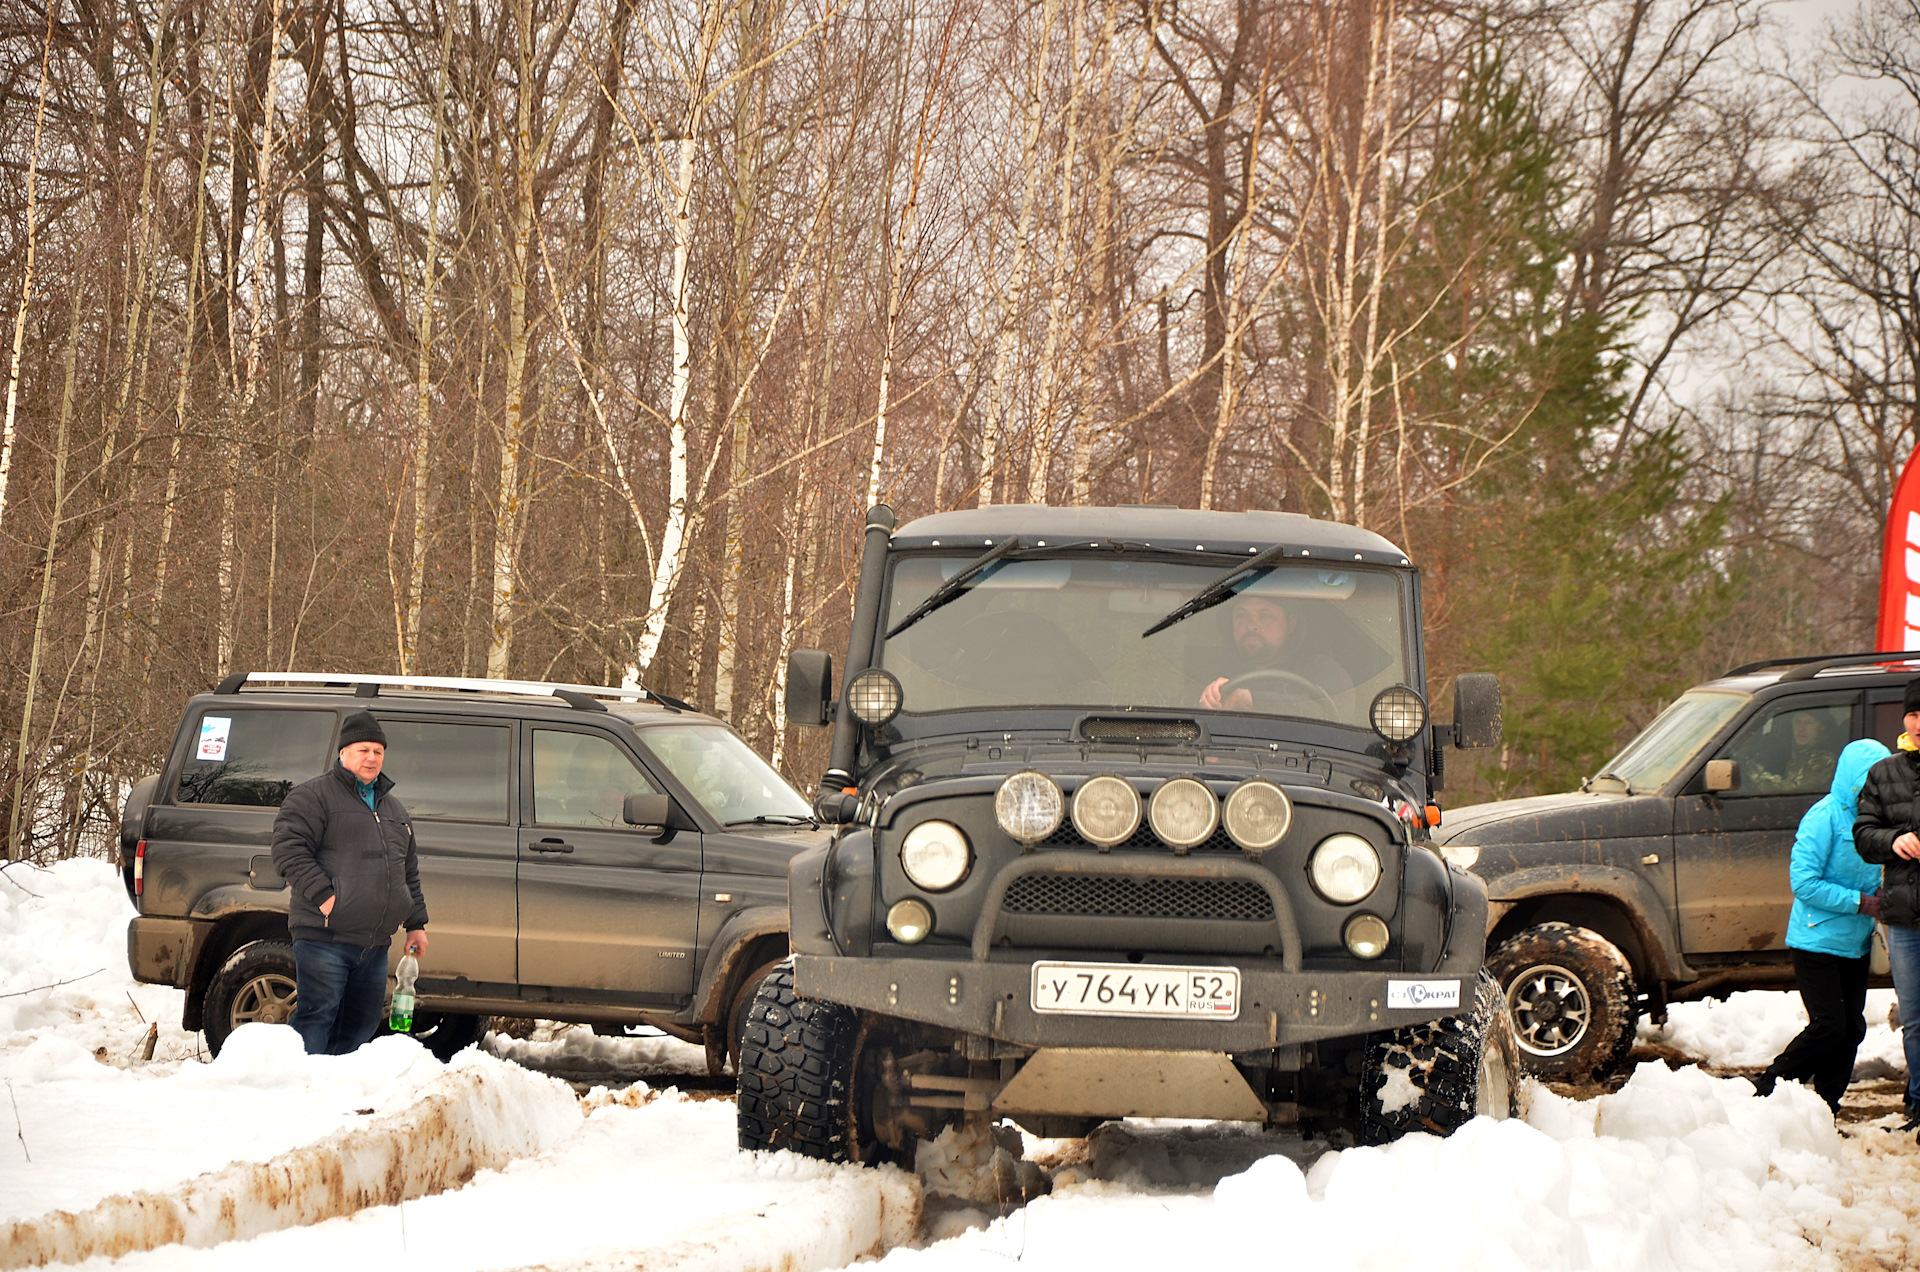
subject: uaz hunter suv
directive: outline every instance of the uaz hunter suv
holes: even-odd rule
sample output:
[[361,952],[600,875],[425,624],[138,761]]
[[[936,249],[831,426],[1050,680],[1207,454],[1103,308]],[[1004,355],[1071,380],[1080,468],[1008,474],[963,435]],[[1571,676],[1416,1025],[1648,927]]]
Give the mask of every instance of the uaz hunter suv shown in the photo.
[[831,764],[814,806],[835,833],[790,865],[793,961],[762,982],[746,1023],[737,1107],[740,1144],[836,1159],[912,1161],[914,1145],[958,1120],[1011,1118],[1038,1135],[1083,1134],[1101,1119],[1139,1115],[1281,1123],[1379,1141],[1418,1127],[1446,1132],[1480,1111],[1503,1115],[1511,1108],[1504,1001],[1481,970],[1485,888],[1433,851],[1425,828],[1442,743],[1485,745],[1498,735],[1498,684],[1489,675],[1461,680],[1454,726],[1429,726],[1417,572],[1398,548],[1366,531],[1289,514],[1003,506],[931,516],[897,528],[884,505],[869,515],[842,693],[833,695],[828,655],[799,650],[789,667],[790,718],[834,725]]
[[476,1039],[487,1015],[530,1016],[615,1027],[646,1023],[707,1047],[709,1066],[719,1072],[736,1040],[753,987],[787,951],[786,866],[793,854],[824,842],[805,800],[723,723],[648,691],[514,681],[307,673],[238,673],[188,702],[163,772],[136,784],[122,818],[122,854],[138,915],[128,926],[128,954],[135,979],[185,988],[184,1028],[202,1029],[215,1053],[240,1023],[290,1020],[296,983],[287,923],[288,888],[271,862],[270,831],[285,793],[334,764],[342,719],[369,709],[388,736],[385,769],[411,816],[432,940],[420,974],[414,1032],[443,1058]]

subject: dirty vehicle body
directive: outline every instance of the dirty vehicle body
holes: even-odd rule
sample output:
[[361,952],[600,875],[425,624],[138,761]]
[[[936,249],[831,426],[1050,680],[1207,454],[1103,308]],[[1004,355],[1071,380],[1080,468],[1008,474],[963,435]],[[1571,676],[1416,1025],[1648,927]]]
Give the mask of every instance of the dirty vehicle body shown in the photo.
[[1792,901],[1788,864],[1798,821],[1830,787],[1839,751],[1850,740],[1869,736],[1893,747],[1902,731],[1901,698],[1915,667],[1883,665],[1897,654],[1855,654],[1750,664],[1686,691],[1578,792],[1451,809],[1438,836],[1448,854],[1486,880],[1489,896],[1488,960],[1508,992],[1522,1064],[1540,1076],[1576,1082],[1605,1077],[1631,1049],[1638,1013],[1663,1022],[1669,1001],[1724,995],[1739,988],[1790,988],[1794,977],[1785,939]]
[[138,915],[128,926],[128,953],[135,979],[187,989],[183,1027],[204,1030],[214,1051],[241,1022],[289,1020],[296,985],[287,925],[289,890],[272,865],[271,828],[285,792],[336,763],[336,739],[344,717],[369,709],[388,735],[385,769],[410,815],[429,918],[430,948],[419,981],[414,1031],[443,1058],[476,1039],[488,1015],[586,1022],[610,1031],[644,1023],[707,1046],[710,1067],[723,1067],[754,985],[787,951],[786,867],[793,854],[824,841],[803,798],[720,721],[642,691],[534,682],[241,672],[188,702],[164,771],[137,784],[122,817],[122,856]]
[[[1511,1104],[1499,993],[1481,974],[1484,888],[1431,850],[1425,826],[1442,744],[1485,745],[1498,735],[1498,686],[1491,676],[1466,677],[1455,726],[1427,721],[1417,573],[1391,543],[1364,531],[1290,514],[1002,507],[930,516],[897,529],[884,506],[870,514],[843,690],[835,700],[828,656],[799,650],[789,670],[789,718],[834,726],[832,762],[815,804],[834,837],[791,863],[794,960],[762,984],[742,1042],[740,1143],[840,1159],[912,1161],[913,1147],[958,1120],[1010,1117],[1038,1135],[1083,1134],[1100,1120],[1127,1115],[1241,1119],[1386,1140],[1415,1127],[1441,1131]],[[1253,658],[1235,625],[1257,625],[1261,603],[1284,609],[1291,627],[1279,660]],[[1223,678],[1217,709],[1199,702]]]

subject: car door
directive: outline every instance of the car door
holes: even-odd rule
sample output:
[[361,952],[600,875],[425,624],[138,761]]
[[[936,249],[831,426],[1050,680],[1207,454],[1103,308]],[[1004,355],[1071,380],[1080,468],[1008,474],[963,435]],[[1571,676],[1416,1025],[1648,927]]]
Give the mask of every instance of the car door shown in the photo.
[[[383,771],[394,780],[393,792],[412,817],[422,888],[430,917],[429,948],[421,968],[422,991],[512,996],[516,980],[518,828],[512,820],[514,721],[400,716],[382,711],[378,716],[388,740]],[[396,954],[404,938],[396,936]]]
[[702,850],[700,834],[685,830],[662,833],[625,825],[621,810],[626,795],[661,793],[662,787],[612,734],[597,729],[527,726],[522,753],[523,788],[529,791],[519,834],[519,976],[523,998],[660,1005],[686,1001],[692,993]]
[[1788,864],[1797,825],[1812,803],[1829,790],[1840,749],[1862,731],[1864,711],[1858,691],[1828,691],[1789,695],[1762,703],[1711,759],[1734,761],[1737,786],[1718,794],[1706,791],[1704,762],[1675,803],[1674,855],[1681,942],[1686,955],[1783,950],[1792,899]]

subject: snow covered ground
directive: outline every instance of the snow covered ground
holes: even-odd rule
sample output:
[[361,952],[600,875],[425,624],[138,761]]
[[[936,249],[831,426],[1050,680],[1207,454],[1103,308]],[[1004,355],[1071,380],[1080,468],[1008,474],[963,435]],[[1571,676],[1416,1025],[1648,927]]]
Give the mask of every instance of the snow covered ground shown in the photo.
[[[1385,1149],[1341,1149],[1244,1126],[1135,1123],[1108,1126],[1086,1141],[1028,1141],[1028,1154],[1051,1172],[1054,1192],[1001,1219],[945,1209],[915,1238],[913,1193],[904,1176],[736,1151],[730,1103],[672,1092],[673,1075],[704,1073],[702,1051],[663,1039],[606,1039],[575,1029],[489,1043],[455,1065],[496,1071],[522,1064],[569,1073],[654,1073],[650,1081],[581,1098],[577,1123],[553,1123],[548,1145],[443,1192],[205,1249],[165,1246],[118,1260],[129,1268],[400,1267],[415,1270],[543,1267],[832,1268],[872,1251],[897,1268],[1162,1268],[1214,1257],[1254,1257],[1301,1269],[1700,1269],[1721,1272],[1920,1267],[1920,1244],[1908,1243],[1920,1210],[1920,1147],[1893,1131],[1904,1064],[1879,991],[1842,1135],[1812,1093],[1789,1083],[1761,1101],[1745,1079],[1714,1073],[1763,1065],[1805,1021],[1792,994],[1743,993],[1723,1003],[1677,1004],[1664,1028],[1643,1025],[1640,1042],[1698,1058],[1715,1071],[1644,1063],[1620,1091],[1578,1101],[1535,1087],[1524,1119],[1474,1123],[1447,1141],[1419,1135]],[[302,1145],[391,1123],[453,1075],[410,1039],[385,1039],[349,1058],[307,1058],[281,1029],[250,1027],[212,1064],[179,1028],[179,992],[131,984],[124,965],[125,895],[113,870],[86,861],[0,871],[0,1227],[138,1190],[164,1193],[230,1163],[278,1161]],[[526,1099],[553,1100],[548,1079],[527,1078]]]

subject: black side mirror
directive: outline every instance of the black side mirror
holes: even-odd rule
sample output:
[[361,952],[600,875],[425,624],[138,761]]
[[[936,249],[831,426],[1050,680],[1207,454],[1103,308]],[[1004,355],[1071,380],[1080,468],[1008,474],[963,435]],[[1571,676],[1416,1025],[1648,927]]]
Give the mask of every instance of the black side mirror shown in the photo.
[[623,809],[623,819],[627,824],[644,827],[666,828],[671,820],[672,808],[671,796],[663,794],[631,794],[625,797]]
[[788,723],[815,728],[829,723],[832,709],[832,660],[830,654],[817,650],[794,650],[789,655],[787,680],[785,690],[785,706]]
[[1489,673],[1466,673],[1456,677],[1455,688],[1454,745],[1462,749],[1488,748],[1498,744],[1502,736],[1502,706],[1500,685],[1497,676]]

